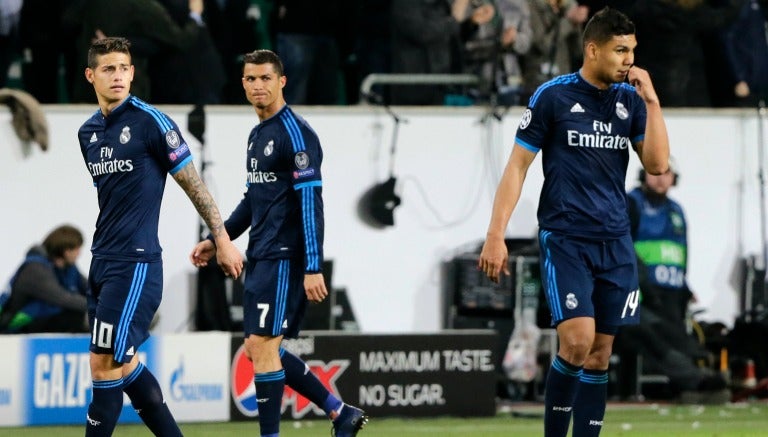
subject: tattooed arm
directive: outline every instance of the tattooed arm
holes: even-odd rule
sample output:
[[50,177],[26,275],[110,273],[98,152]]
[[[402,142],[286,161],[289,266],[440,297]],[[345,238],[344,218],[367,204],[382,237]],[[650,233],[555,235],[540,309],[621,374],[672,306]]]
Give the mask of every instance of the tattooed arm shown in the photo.
[[236,278],[241,273],[243,265],[243,258],[239,250],[231,241],[225,227],[219,210],[212,196],[199,176],[193,163],[191,161],[172,176],[188,196],[201,217],[206,223],[216,241],[218,264],[226,274]]

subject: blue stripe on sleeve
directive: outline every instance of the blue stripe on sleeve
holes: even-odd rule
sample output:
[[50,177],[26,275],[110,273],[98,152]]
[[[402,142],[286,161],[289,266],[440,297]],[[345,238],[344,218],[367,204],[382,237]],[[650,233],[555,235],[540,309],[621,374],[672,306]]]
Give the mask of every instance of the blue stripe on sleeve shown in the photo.
[[174,175],[181,170],[189,163],[192,161],[192,156],[190,155],[180,162],[168,172],[172,175]]
[[310,181],[301,183],[294,185],[294,190],[297,190],[302,189],[307,187],[311,187],[322,186],[322,181],[318,180],[314,181]]
[[305,149],[303,138],[294,118],[292,116],[288,111],[284,111],[280,117],[291,139],[292,144],[294,153],[297,153]]
[[165,115],[158,110],[152,106],[141,100],[135,97],[131,97],[131,102],[138,108],[150,114],[156,122],[160,128],[162,133],[166,133],[167,131],[172,129],[172,125]]
[[540,150],[540,148],[536,147],[525,141],[519,138],[515,138],[515,143],[519,145],[525,149],[534,153],[538,153]]
[[315,219],[315,195],[313,187],[304,187],[302,190],[304,225],[304,231],[306,242],[306,269],[312,271],[319,270],[319,260],[317,236],[317,227]]
[[577,81],[577,73],[570,73],[570,74],[559,76],[541,85],[534,93],[531,97],[529,101],[528,107],[534,107],[541,93],[546,89],[552,86],[560,84],[564,84],[573,83]]

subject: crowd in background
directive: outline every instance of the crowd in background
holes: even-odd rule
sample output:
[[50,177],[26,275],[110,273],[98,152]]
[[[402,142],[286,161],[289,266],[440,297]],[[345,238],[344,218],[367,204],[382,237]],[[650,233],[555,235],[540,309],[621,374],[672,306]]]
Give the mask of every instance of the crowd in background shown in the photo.
[[476,74],[479,82],[469,85],[376,85],[364,99],[402,105],[463,105],[480,104],[523,105],[539,85],[555,76],[575,70],[581,63],[581,31],[587,19],[605,5],[624,11],[637,25],[636,64],[650,71],[664,107],[710,107],[753,106],[768,93],[768,43],[766,37],[768,0],[279,0],[0,0],[0,86],[25,89],[42,103],[94,103],[83,76],[87,48],[95,37],[124,36],[132,41],[136,75],[133,94],[153,103],[245,104],[239,74],[243,54],[258,48],[274,49],[284,61],[288,81],[284,93],[289,104],[328,105],[359,103],[361,82],[370,73],[443,74]]

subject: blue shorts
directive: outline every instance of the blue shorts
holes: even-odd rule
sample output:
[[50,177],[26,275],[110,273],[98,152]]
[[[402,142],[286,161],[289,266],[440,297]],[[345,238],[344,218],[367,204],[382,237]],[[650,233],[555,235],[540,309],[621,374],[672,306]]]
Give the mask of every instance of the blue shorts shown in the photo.
[[569,237],[541,229],[539,233],[539,243],[541,251],[540,262],[542,275],[542,285],[552,316],[552,325],[556,326],[562,321],[578,317],[586,317],[595,318],[597,332],[615,335],[619,326],[639,323],[639,290],[636,257],[632,240],[629,234],[620,238],[607,240],[592,240]]
[[299,260],[279,259],[269,259],[265,260],[248,260],[245,277],[243,302],[244,314],[244,333],[246,338],[253,334],[260,336],[273,337],[282,335],[289,338],[295,338],[299,333],[308,302],[304,288],[304,270],[303,261]]
[[117,362],[128,363],[138,351],[139,346],[149,337],[149,327],[155,312],[161,303],[163,280],[163,267],[160,261],[147,263],[141,262],[111,261],[93,258],[89,272],[88,313],[91,335],[90,351],[99,354],[111,354]]

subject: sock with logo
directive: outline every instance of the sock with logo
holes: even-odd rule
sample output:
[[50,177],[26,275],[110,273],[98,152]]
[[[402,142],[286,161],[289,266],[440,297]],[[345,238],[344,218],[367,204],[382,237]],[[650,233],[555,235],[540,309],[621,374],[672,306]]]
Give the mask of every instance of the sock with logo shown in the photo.
[[123,399],[123,394],[122,390],[123,382],[123,378],[115,380],[92,381],[92,399],[87,411],[86,431],[85,433],[86,437],[107,437],[112,435],[122,409]]
[[559,356],[556,356],[549,370],[545,386],[545,415],[544,419],[545,437],[565,437],[568,430],[575,398],[579,385],[579,380],[583,368],[571,364]]
[[256,373],[254,379],[255,383],[259,417],[260,430],[262,437],[275,437],[279,435],[279,431],[282,397],[286,379],[285,372],[282,368],[281,370],[277,371],[262,373]]
[[584,369],[580,379],[579,386],[574,405],[573,416],[573,437],[597,437],[601,430],[606,407],[608,375],[605,370]]
[[164,400],[162,392],[158,382],[151,372],[141,362],[131,374],[125,377],[125,382],[123,390],[130,398],[133,406],[144,423],[155,435],[168,436],[183,436],[168,407]]
[[285,372],[285,383],[294,390],[324,410],[327,415],[332,416],[336,415],[342,406],[342,401],[337,398],[326,388],[303,360],[282,348],[280,348],[281,361]]

